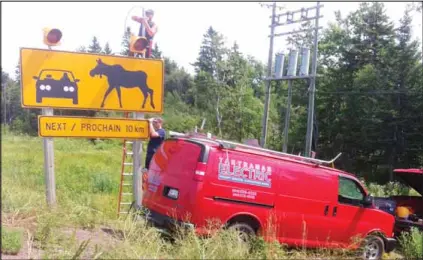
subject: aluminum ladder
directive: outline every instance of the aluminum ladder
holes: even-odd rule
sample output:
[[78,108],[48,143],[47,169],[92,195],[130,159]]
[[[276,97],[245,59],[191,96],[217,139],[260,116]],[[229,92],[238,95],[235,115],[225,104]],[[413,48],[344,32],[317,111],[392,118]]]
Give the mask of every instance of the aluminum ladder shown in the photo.
[[[132,148],[133,146],[133,141],[125,139],[123,141],[121,172],[119,192],[118,199],[118,207],[117,214],[118,218],[121,214],[128,214],[130,208],[133,201],[133,185],[132,187],[133,179],[133,152]],[[125,112],[125,118],[129,118],[129,112]]]

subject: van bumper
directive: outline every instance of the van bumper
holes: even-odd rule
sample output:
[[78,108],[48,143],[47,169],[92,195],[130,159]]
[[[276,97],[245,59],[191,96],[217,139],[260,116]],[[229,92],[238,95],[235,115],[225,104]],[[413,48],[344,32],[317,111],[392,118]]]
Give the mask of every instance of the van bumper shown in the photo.
[[397,244],[397,240],[393,238],[386,238],[385,252],[388,253],[392,252],[395,248]]
[[148,210],[148,212],[146,216],[147,221],[154,225],[155,227],[159,228],[163,228],[169,230],[174,230],[176,226],[182,228],[187,229],[194,229],[194,225],[191,223],[179,221],[174,219],[170,217],[154,211],[150,210]]

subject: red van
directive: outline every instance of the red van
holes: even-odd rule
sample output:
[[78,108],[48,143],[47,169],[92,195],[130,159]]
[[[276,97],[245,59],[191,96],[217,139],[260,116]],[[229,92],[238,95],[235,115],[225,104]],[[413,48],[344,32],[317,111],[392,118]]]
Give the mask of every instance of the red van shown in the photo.
[[[363,256],[368,259],[379,259],[383,253],[393,251],[397,241],[393,238],[394,216],[374,207],[370,196],[358,179],[352,175],[326,166],[334,161],[325,161],[272,151],[258,147],[209,138],[197,134],[185,135],[181,134],[167,139],[159,148],[153,158],[146,179],[142,202],[144,207],[149,211],[148,220],[161,227],[170,227],[174,224],[194,228],[198,234],[207,234],[209,221],[218,220],[227,227],[234,227],[245,234],[261,234],[267,241],[275,237],[279,242],[292,246],[339,248],[359,248],[358,242],[352,238],[365,238],[366,245]],[[275,228],[273,235],[267,232],[271,227]]]

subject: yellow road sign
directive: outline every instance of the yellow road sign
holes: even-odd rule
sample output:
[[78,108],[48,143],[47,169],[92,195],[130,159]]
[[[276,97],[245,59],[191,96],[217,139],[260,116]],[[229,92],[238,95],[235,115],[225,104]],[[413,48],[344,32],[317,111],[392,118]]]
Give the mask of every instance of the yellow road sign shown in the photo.
[[40,108],[45,107],[69,109],[98,110],[112,110],[157,113],[163,113],[164,78],[164,60],[103,55],[87,53],[57,51],[38,49],[20,48],[22,107],[35,107]]
[[38,116],[39,136],[44,137],[70,137],[93,138],[114,138],[137,139],[147,139],[149,136],[148,126],[149,128],[148,120],[123,119],[117,118],[101,118],[79,117],[42,116]]

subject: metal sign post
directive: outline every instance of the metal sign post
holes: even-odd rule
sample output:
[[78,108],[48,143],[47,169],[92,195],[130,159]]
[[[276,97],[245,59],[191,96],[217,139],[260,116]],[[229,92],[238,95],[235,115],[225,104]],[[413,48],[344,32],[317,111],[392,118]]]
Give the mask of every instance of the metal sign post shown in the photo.
[[[143,142],[141,141],[134,141],[133,146],[133,193],[136,209],[140,209],[142,206],[142,180],[141,176],[142,162],[141,160],[143,152]],[[134,113],[134,117],[135,119],[140,120],[144,119],[144,114],[142,113]],[[149,133],[149,125],[147,128],[147,133]]]
[[[54,151],[53,138],[43,138],[44,162],[45,174],[46,194],[46,198],[48,206],[52,207],[56,207],[56,187],[55,183],[54,160]],[[54,112],[52,108],[42,108],[42,114],[46,116],[53,116]],[[48,49],[51,50],[51,46],[48,46]],[[21,73],[22,75],[22,70]]]
[[[54,160],[54,153],[53,138],[43,138],[44,161],[45,175],[46,193],[46,197],[48,206],[52,207],[56,207],[56,187],[55,183]],[[54,113],[52,108],[44,108],[41,113],[46,116],[53,116]]]

